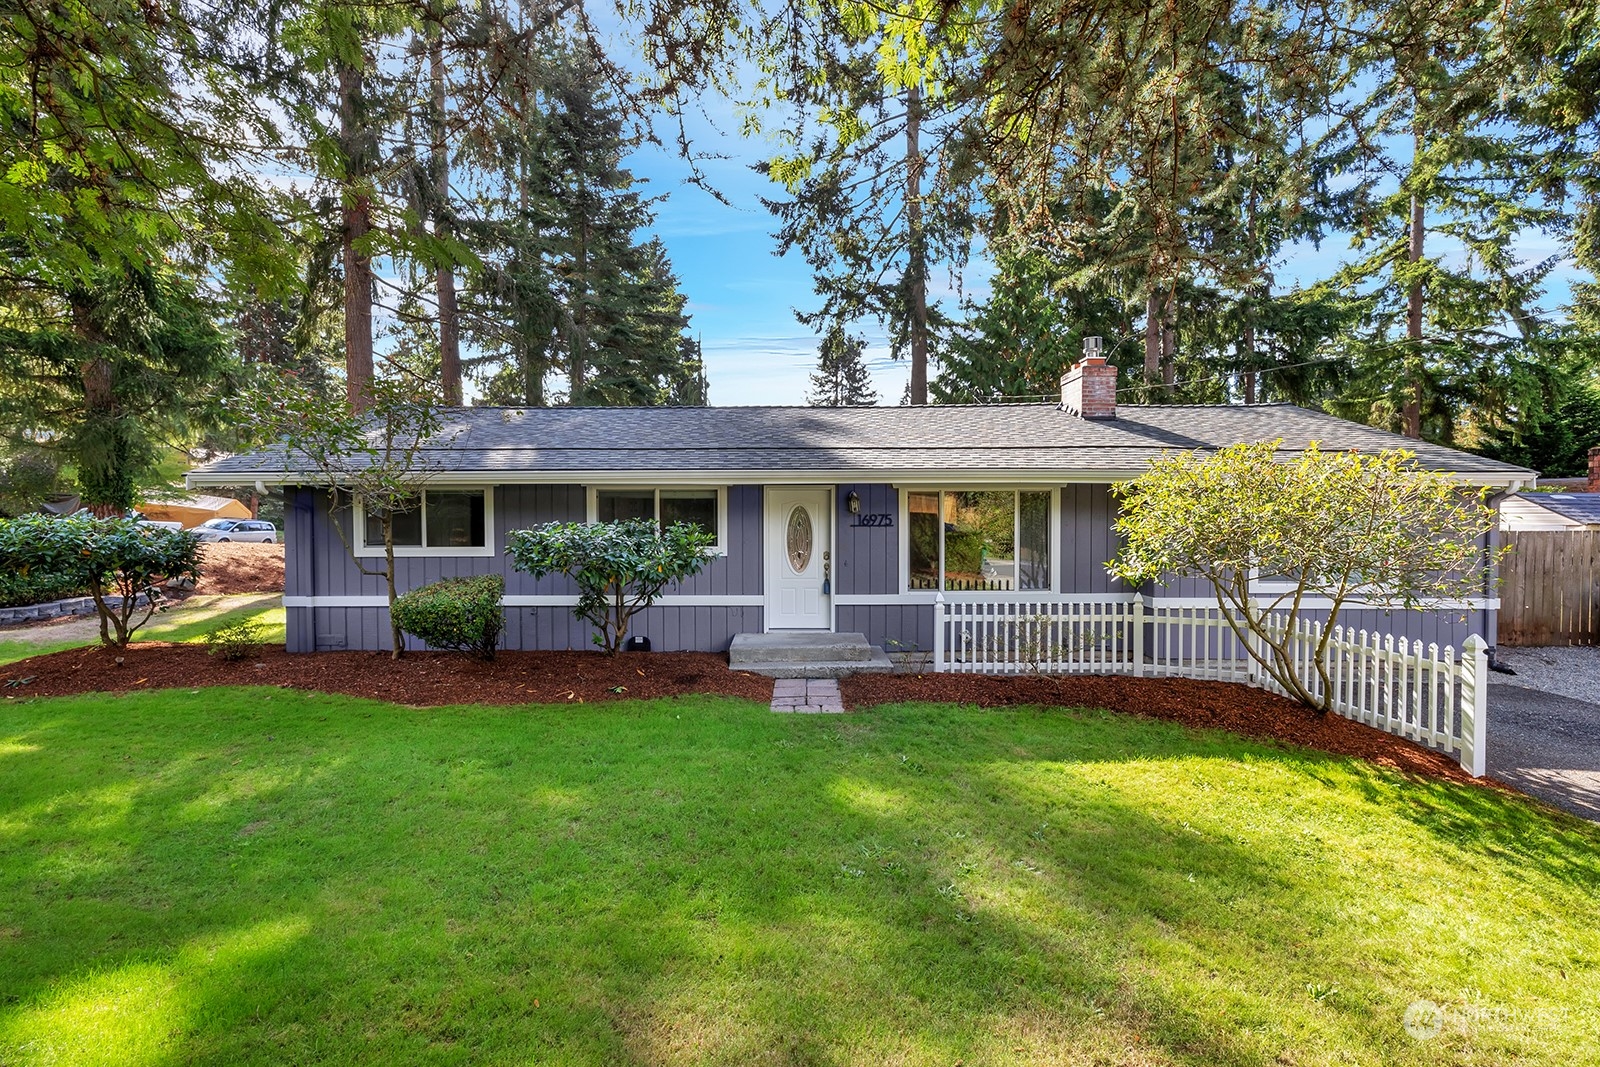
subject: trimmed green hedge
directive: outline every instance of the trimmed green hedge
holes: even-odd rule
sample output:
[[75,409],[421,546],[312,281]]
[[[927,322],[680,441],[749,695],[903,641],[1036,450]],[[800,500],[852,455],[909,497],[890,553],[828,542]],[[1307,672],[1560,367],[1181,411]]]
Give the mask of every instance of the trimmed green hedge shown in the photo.
[[0,573],[0,608],[27,606],[89,595],[89,588],[78,577],[54,572],[35,570],[27,573],[11,572]]
[[505,580],[497,574],[476,577],[447,579],[399,595],[394,606],[395,623],[406,633],[421,639],[433,648],[473,653],[484,659],[493,659],[505,624],[501,603]]

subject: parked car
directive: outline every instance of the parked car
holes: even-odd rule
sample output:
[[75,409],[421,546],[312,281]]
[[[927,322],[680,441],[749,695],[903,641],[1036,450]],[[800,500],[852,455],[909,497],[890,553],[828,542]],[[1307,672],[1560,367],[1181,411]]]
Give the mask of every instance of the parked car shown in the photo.
[[218,518],[205,521],[193,530],[201,542],[247,542],[276,543],[278,539],[276,527],[272,523],[256,520],[225,518]]

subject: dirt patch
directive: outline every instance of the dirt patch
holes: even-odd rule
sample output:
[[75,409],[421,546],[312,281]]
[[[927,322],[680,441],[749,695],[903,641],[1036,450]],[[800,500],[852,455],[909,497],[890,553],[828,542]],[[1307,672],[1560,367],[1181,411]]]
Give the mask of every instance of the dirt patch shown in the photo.
[[201,546],[202,576],[194,591],[198,594],[237,594],[261,592],[282,592],[284,588],[284,550],[282,544],[238,543],[209,543]]
[[[582,703],[696,694],[720,694],[768,702],[773,690],[769,678],[729,670],[724,657],[706,653],[623,654],[611,660],[595,652],[504,652],[493,663],[445,653],[411,653],[394,662],[383,652],[328,652],[290,655],[278,647],[235,663],[209,656],[202,645],[136,643],[119,655],[97,648],[70,650],[16,662],[0,670],[0,692],[8,696],[49,696],[93,692],[122,692],[142,689],[234,685],[262,685],[329,692],[426,707],[460,704]],[[25,685],[10,684],[31,677]]]
[[911,701],[931,701],[997,707],[1028,705],[1097,708],[1169,721],[1195,728],[1224,730],[1253,738],[1284,742],[1337,754],[1353,756],[1387,767],[1411,773],[1468,782],[1477,781],[1465,773],[1454,758],[1424,749],[1414,743],[1333,714],[1321,715],[1276,695],[1239,684],[1166,678],[1093,677],[1007,677],[962,674],[878,675],[860,674],[843,680],[840,688],[848,709]]

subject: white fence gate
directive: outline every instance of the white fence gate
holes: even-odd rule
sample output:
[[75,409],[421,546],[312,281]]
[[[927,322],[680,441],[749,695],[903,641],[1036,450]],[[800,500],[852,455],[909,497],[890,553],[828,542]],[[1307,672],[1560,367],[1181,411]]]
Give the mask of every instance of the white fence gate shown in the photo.
[[[934,671],[1007,674],[1121,674],[1133,676],[1174,676],[1249,684],[1288,696],[1286,690],[1248,654],[1217,607],[1147,601],[1143,596],[1099,595],[1016,601],[947,600],[936,597],[933,660]],[[1333,712],[1435,749],[1457,755],[1463,768],[1476,777],[1485,772],[1487,646],[1479,636],[1470,636],[1461,650],[1336,625],[1324,651]],[[1316,698],[1326,695],[1315,661],[1323,624],[1298,619],[1289,640],[1294,675]],[[1289,620],[1281,614],[1269,618],[1280,638]]]

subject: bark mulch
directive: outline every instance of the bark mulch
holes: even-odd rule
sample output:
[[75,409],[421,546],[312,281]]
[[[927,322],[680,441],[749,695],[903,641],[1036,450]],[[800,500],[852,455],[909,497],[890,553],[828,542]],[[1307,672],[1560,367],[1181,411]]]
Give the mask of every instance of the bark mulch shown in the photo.
[[[596,652],[502,652],[492,663],[448,653],[410,653],[395,662],[385,653],[347,651],[292,655],[279,648],[264,649],[256,656],[233,662],[209,655],[201,644],[135,643],[120,654],[96,648],[70,650],[23,660],[0,668],[0,692],[12,697],[234,685],[278,686],[372,698],[419,708],[461,704],[584,703],[695,694],[729,695],[767,702],[772,694],[772,679],[728,669],[725,657],[707,653],[621,654],[610,660]],[[27,684],[8,684],[29,677]]]
[[[735,696],[766,703],[774,692],[771,678],[730,670],[724,656],[705,653],[622,654],[611,659],[590,651],[504,652],[492,663],[452,654],[410,653],[397,662],[380,652],[328,652],[292,655],[274,647],[236,663],[209,656],[201,645],[139,642],[118,655],[98,648],[68,650],[0,667],[0,692],[9,698],[183,687],[262,685],[345,694],[423,708],[458,704],[583,703],[701,694]],[[1471,782],[1454,759],[1341,717],[1317,714],[1280,697],[1241,685],[1164,678],[1088,677],[1003,677],[955,674],[856,675],[840,682],[845,705],[852,710],[883,704],[917,701],[996,707],[1023,706],[1100,708],[1348,755],[1415,775]]]
[[240,543],[209,543],[201,546],[202,576],[193,592],[197,594],[241,594],[263,592],[282,592],[284,588],[284,547],[280,544]]
[[1358,758],[1409,773],[1466,782],[1477,782],[1451,757],[1337,715],[1321,715],[1274,694],[1238,684],[1170,678],[997,676],[958,674],[885,675],[858,674],[841,681],[841,689],[847,708],[911,701],[929,701],[995,707],[1028,705],[1097,708],[1174,722],[1194,728],[1219,729],[1259,739],[1277,741]]

